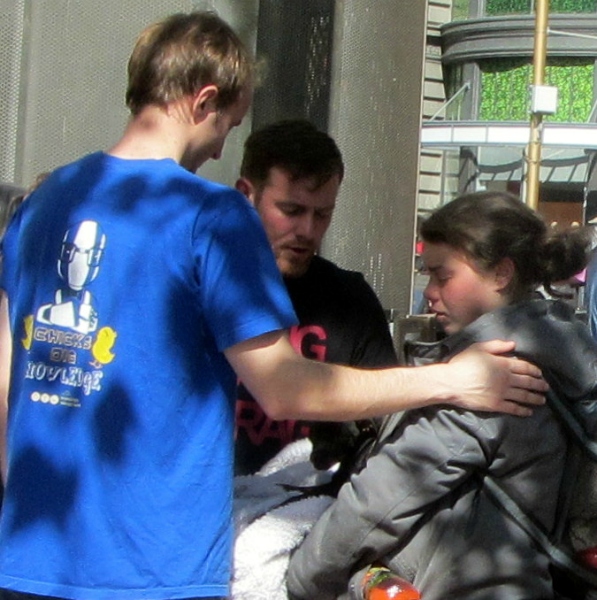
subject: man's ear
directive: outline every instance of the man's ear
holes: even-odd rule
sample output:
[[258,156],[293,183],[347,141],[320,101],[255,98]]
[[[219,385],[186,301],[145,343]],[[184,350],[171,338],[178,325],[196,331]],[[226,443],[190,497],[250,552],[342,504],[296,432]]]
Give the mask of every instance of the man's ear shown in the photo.
[[235,188],[240,192],[246,196],[249,201],[253,204],[255,203],[255,188],[251,182],[245,177],[241,177],[236,181]]
[[495,278],[498,290],[506,290],[514,278],[515,274],[515,267],[511,258],[507,257],[501,259],[494,270],[495,274]]
[[205,119],[210,114],[217,111],[216,103],[218,95],[218,90],[217,86],[212,84],[201,87],[194,96],[192,105],[193,117],[195,124],[199,123]]

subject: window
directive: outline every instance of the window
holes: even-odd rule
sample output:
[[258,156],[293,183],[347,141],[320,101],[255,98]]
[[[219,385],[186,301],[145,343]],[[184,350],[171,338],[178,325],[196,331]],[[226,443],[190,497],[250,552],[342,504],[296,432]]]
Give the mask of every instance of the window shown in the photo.
[[[532,80],[532,64],[513,59],[498,59],[479,62],[481,77],[481,96],[479,110],[479,120],[494,121],[525,121],[529,119],[529,86]],[[578,58],[556,59],[549,62],[546,68],[545,83],[558,87],[558,109],[554,116],[546,116],[546,120],[557,122],[587,122],[592,107],[594,67],[594,61]]]
[[[486,0],[485,15],[492,16],[514,14],[528,14],[534,12],[534,0]],[[550,0],[549,7],[550,14],[561,13],[589,13],[597,11],[597,0]]]
[[485,12],[487,16],[505,15],[512,14],[529,14],[533,9],[533,4],[532,0],[486,0],[486,8]]
[[470,0],[453,0],[452,9],[452,20],[466,20],[469,16],[469,8]]
[[589,13],[597,11],[597,0],[550,0],[550,13]]

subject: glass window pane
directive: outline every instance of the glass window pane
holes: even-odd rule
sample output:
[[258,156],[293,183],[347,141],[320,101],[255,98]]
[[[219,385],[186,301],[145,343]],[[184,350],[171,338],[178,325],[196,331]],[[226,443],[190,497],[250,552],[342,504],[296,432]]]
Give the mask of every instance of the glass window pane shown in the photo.
[[[486,0],[486,4],[485,15],[492,16],[514,14],[528,14],[534,11],[534,0]],[[588,13],[597,12],[597,0],[550,0],[549,9],[550,13]]]
[[[464,83],[462,65],[451,65],[448,69],[444,69],[445,85],[448,99],[451,99],[460,89]],[[465,95],[461,93],[460,97],[448,105],[444,118],[451,120],[458,120],[462,118],[461,109],[462,102],[464,99]]]
[[558,90],[558,106],[556,114],[546,118],[552,121],[563,122],[587,122],[593,101],[594,62],[588,63],[586,59],[564,59],[555,64],[547,64],[545,78],[546,84],[556,86]]
[[469,14],[469,8],[470,0],[454,0],[452,6],[452,20],[464,20],[468,18]]
[[526,121],[529,117],[529,106],[528,87],[531,81],[531,65],[522,63],[518,60],[501,59],[484,61],[479,64],[482,73],[481,78],[481,96],[479,110],[479,119],[486,121]]
[[486,9],[485,11],[487,16],[514,14],[528,14],[532,12],[533,8],[533,4],[532,0],[486,0]]
[[595,12],[597,9],[597,0],[550,0],[550,5],[549,7],[550,13],[586,13]]
[[[532,81],[532,69],[531,64],[509,59],[497,59],[480,62],[481,76],[481,95],[479,111],[479,119],[490,121],[525,121],[529,119],[529,86]],[[586,59],[553,59],[546,66],[545,81],[546,85],[555,85],[558,89],[558,105],[555,115],[545,116],[546,120],[558,122],[586,122],[589,116],[593,101],[594,62]]]

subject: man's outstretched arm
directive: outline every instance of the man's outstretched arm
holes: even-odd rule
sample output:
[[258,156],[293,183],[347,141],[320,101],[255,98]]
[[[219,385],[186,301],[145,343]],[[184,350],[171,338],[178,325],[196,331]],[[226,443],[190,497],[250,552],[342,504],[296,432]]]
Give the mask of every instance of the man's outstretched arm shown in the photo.
[[239,377],[272,419],[356,420],[429,405],[443,404],[476,410],[508,413],[523,416],[531,414],[532,406],[545,403],[543,395],[548,387],[537,367],[527,362],[501,355],[514,349],[514,342],[496,341],[476,344],[452,359],[449,363],[418,367],[400,367],[377,370],[367,370],[312,361],[297,355],[290,345],[285,332],[274,332],[237,344],[224,352]]

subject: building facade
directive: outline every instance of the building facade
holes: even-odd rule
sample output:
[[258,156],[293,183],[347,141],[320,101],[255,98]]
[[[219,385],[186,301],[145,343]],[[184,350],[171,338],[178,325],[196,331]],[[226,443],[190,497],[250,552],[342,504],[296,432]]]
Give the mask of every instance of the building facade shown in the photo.
[[[435,150],[441,157],[439,198],[434,198],[420,190],[418,211],[422,215],[460,192],[487,189],[504,189],[524,197],[524,182],[526,171],[526,150],[529,140],[530,100],[529,87],[532,82],[535,26],[535,0],[454,0],[450,10],[450,18],[439,25],[439,36],[428,36],[428,46],[440,50],[446,101],[440,111],[431,116],[424,115],[421,140],[423,156]],[[545,84],[557,88],[557,111],[543,117],[542,143],[538,210],[550,221],[562,223],[589,221],[597,215],[597,175],[595,171],[595,153],[597,146],[595,62],[597,58],[597,0],[550,0],[549,7]]]

